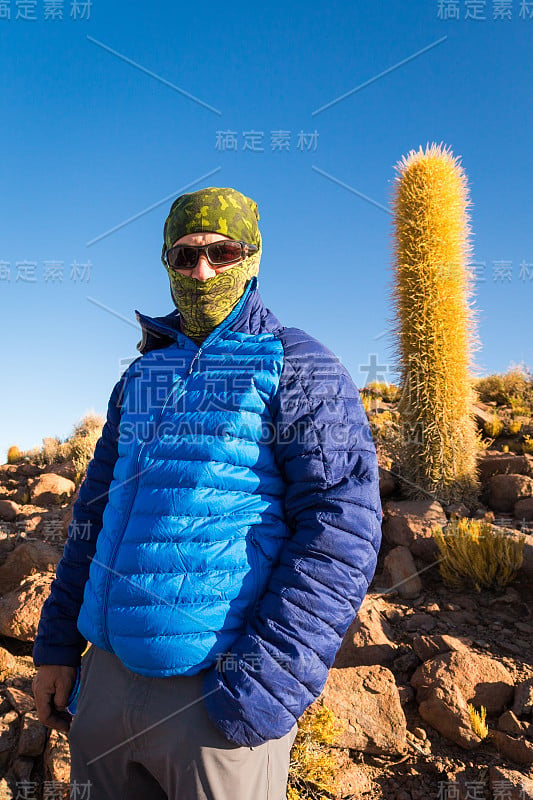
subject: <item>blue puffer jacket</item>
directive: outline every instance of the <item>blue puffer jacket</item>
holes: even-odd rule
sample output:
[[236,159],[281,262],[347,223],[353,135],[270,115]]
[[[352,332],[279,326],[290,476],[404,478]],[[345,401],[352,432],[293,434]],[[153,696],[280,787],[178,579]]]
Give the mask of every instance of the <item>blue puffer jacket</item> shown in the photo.
[[359,393],[348,373],[331,351],[300,329],[283,327],[262,301],[253,276],[237,306],[199,347],[180,331],[178,311],[154,319],[136,312],[143,332],[140,353],[113,388],[105,424],[75,504],[67,541],[42,613],[33,650],[34,663],[77,665],[88,641],[115,653],[130,670],[148,676],[191,675],[203,670],[204,702],[209,716],[229,740],[249,747],[284,735],[321,692],[341,641],[363,600],[376,568],[382,521],[376,451]]

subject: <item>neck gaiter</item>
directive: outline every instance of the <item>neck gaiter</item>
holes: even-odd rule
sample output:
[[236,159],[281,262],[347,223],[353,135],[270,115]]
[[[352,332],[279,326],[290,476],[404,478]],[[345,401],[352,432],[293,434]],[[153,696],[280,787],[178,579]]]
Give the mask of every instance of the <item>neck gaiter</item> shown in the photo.
[[[169,277],[172,299],[180,313],[180,324],[182,332],[199,344],[223,321],[239,301],[251,277],[258,274],[262,248],[262,240],[257,224],[259,217],[257,205],[252,199],[231,188],[209,187],[200,191],[183,195],[175,200],[165,223],[162,256]],[[203,282],[189,275],[183,275],[168,268],[164,261],[164,252],[185,234],[208,231],[219,233],[236,240],[241,240],[258,246],[259,250],[226,270]]]

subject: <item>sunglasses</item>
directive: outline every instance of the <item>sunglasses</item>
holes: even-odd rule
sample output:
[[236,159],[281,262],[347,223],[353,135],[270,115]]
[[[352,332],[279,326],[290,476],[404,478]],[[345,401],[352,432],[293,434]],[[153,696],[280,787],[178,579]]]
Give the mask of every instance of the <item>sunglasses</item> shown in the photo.
[[165,261],[170,269],[194,269],[198,261],[199,254],[202,250],[211,266],[223,266],[237,262],[249,254],[258,250],[257,246],[242,241],[228,240],[223,240],[200,246],[182,244],[178,244],[166,250],[165,255]]

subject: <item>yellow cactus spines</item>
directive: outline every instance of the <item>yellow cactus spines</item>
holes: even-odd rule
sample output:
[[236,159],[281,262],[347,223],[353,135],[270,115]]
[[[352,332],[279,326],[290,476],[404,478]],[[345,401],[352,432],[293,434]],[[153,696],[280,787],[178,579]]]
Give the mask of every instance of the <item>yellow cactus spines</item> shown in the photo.
[[7,454],[7,464],[14,464],[19,461],[21,457],[21,453],[18,446],[14,445],[9,448]]
[[394,269],[391,295],[394,308],[395,351],[393,355],[400,378],[401,393],[397,406],[401,419],[403,453],[399,469],[405,493],[410,499],[422,499],[429,495],[445,503],[475,501],[481,489],[477,472],[477,433],[473,405],[477,395],[470,370],[470,356],[480,345],[476,332],[475,312],[469,305],[475,278],[468,262],[471,253],[467,181],[464,171],[448,149],[434,143],[424,150],[412,151],[397,164],[392,201],[394,220]]

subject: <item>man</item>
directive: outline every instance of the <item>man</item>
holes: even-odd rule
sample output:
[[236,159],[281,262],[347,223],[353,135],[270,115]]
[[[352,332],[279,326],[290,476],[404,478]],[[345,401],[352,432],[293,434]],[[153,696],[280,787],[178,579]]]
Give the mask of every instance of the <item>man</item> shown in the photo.
[[[257,279],[262,246],[256,202],[234,189],[211,187],[181,196],[173,203],[164,227],[163,257],[176,310],[160,318],[136,313],[142,328],[141,355],[125,371],[111,393],[106,422],[77,499],[65,549],[41,617],[33,653],[37,671],[33,687],[40,721],[68,732],[72,761],[71,781],[91,783],[91,800],[122,797],[165,800],[281,800],[285,798],[290,752],[300,716],[322,690],[342,638],[359,609],[374,574],[381,540],[381,509],[376,451],[358,390],[334,354],[303,330],[283,326],[261,300]],[[83,654],[78,708],[70,727],[65,707]],[[305,249],[297,248],[297,266],[305,280]]]

